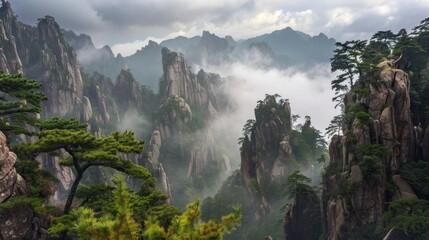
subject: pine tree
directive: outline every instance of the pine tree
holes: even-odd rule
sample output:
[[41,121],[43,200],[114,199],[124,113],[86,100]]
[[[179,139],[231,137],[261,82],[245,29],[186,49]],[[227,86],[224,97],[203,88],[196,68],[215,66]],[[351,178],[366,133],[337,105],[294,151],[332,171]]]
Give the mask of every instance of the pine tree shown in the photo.
[[134,218],[132,208],[133,200],[136,196],[127,188],[124,175],[118,174],[111,178],[115,186],[113,192],[113,206],[114,212],[106,213],[99,218],[93,209],[83,207],[73,210],[68,214],[63,215],[56,220],[54,225],[48,231],[55,236],[59,236],[65,232],[69,236],[73,238],[82,239],[113,240],[135,240],[140,239],[142,229],[141,225],[136,222]]
[[241,207],[237,205],[233,206],[234,212],[224,216],[222,216],[220,221],[210,220],[206,222],[200,221],[200,202],[196,201],[188,205],[185,213],[174,218],[172,223],[167,231],[163,228],[155,221],[151,218],[146,224],[146,228],[144,232],[145,239],[152,240],[170,239],[193,240],[211,239],[216,240],[222,240],[224,235],[232,232],[240,223],[242,216],[241,211]]
[[51,153],[61,149],[65,150],[68,156],[64,156],[59,164],[72,167],[76,175],[71,187],[64,209],[64,213],[68,213],[70,209],[79,184],[86,170],[91,167],[96,166],[100,166],[109,167],[128,174],[134,177],[137,177],[149,182],[154,186],[154,180],[147,169],[141,166],[135,164],[129,160],[123,160],[119,153],[141,153],[143,150],[143,141],[134,139],[134,133],[127,131],[123,133],[118,132],[114,132],[104,137],[98,138],[92,134],[81,129],[85,126],[73,119],[63,120],[65,119],[52,118],[54,119],[43,120],[39,121],[38,125],[41,130],[35,134],[39,137],[38,141],[32,144],[25,144],[20,146],[20,150],[28,155],[30,159],[34,159],[39,153]]
[[332,88],[335,92],[336,98],[335,96],[333,100],[341,98],[343,93],[348,91],[352,89],[356,82],[363,76],[366,63],[362,61],[362,55],[364,52],[366,45],[366,41],[356,40],[352,41],[347,41],[343,43],[339,42],[335,43],[337,48],[334,51],[334,55],[331,59],[331,71],[334,72],[339,71],[340,73],[336,79],[332,80],[331,85]]
[[41,87],[41,84],[33,80],[26,79],[20,75],[9,75],[0,70],[0,129],[7,137],[11,133],[19,134],[24,133],[29,134],[29,131],[25,128],[27,124],[33,125],[37,114],[41,112],[41,102],[48,98],[42,93],[37,90]]

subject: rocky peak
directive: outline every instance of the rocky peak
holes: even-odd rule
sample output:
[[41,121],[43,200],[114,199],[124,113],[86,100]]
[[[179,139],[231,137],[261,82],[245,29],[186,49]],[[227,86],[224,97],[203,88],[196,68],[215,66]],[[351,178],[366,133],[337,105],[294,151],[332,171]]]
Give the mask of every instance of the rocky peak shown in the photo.
[[292,153],[292,149],[290,144],[291,118],[291,113],[290,106],[288,101],[283,101],[277,102],[275,96],[268,95],[263,101],[259,101],[255,111],[256,120],[253,122],[248,122],[245,127],[246,130],[241,149],[241,170],[243,181],[255,207],[260,208],[256,212],[256,218],[265,215],[269,212],[271,207],[268,199],[261,193],[261,183],[274,181],[289,174],[294,169],[290,163]]
[[158,47],[160,45],[158,43],[152,40],[149,40],[148,43],[147,47],[152,48]]
[[89,35],[83,34],[76,35],[72,30],[68,30],[70,31],[63,31],[63,33],[70,46],[72,46],[77,53],[79,59],[80,61],[80,57],[78,51],[80,50],[91,51],[95,51],[96,49],[92,41],[92,39]]
[[141,111],[143,103],[142,102],[142,95],[141,90],[139,85],[134,78],[132,73],[126,70],[122,70],[116,79],[114,91],[115,99],[117,100],[118,106],[121,111],[125,112],[129,109],[133,108],[137,111]]
[[81,112],[81,103],[83,95],[83,83],[76,55],[72,48],[68,45],[62,32],[52,16],[47,16],[40,20],[38,25],[39,39],[39,43],[42,50],[41,67],[42,73],[39,81],[43,84],[43,88],[49,99],[44,106],[44,113],[48,115],[73,116],[79,119]]
[[[386,209],[386,202],[394,199],[416,197],[408,183],[403,180],[398,171],[401,163],[416,161],[416,153],[420,151],[419,131],[412,126],[410,113],[410,82],[407,74],[401,70],[394,68],[392,62],[386,60],[378,65],[379,71],[375,76],[369,76],[369,80],[360,82],[358,87],[361,91],[348,92],[345,97],[346,118],[343,128],[344,136],[334,136],[330,145],[330,164],[324,177],[323,204],[327,229],[325,230],[328,235],[329,239],[347,239],[351,233],[358,231],[361,226],[381,224],[383,214]],[[395,193],[389,193],[387,188],[388,182],[395,185]]]
[[183,54],[171,51],[166,48],[162,48],[162,58],[164,74],[164,79],[161,85],[160,92],[161,98],[165,98],[176,95],[181,97],[189,104],[203,111],[208,111],[211,117],[215,117],[219,111],[221,111],[226,108],[226,102],[219,88],[221,84],[220,76],[216,74],[207,73],[202,70],[196,75],[192,72],[185,59]]
[[213,64],[218,65],[223,62],[228,60],[228,54],[232,52],[235,47],[229,43],[227,39],[219,37],[207,31],[203,31],[202,37],[198,44],[198,48],[200,49],[200,57],[201,63],[206,64]]

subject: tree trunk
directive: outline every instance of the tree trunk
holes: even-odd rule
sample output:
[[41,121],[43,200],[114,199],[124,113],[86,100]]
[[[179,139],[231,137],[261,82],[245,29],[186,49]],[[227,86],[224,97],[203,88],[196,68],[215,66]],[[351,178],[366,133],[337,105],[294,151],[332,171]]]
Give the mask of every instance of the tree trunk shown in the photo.
[[77,175],[73,183],[71,188],[66,202],[64,208],[64,214],[68,214],[70,212],[74,197],[76,193],[77,189],[78,186],[83,176],[83,171],[77,171]]

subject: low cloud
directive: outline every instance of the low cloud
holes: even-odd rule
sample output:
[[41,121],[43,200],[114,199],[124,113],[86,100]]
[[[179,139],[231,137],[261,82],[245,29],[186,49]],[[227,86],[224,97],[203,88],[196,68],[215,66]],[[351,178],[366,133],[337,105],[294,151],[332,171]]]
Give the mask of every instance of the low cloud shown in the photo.
[[232,101],[233,108],[232,112],[220,117],[212,126],[227,143],[231,152],[231,155],[236,157],[232,161],[236,166],[239,162],[239,147],[237,140],[242,134],[242,127],[248,119],[254,119],[254,109],[257,105],[257,101],[265,98],[265,94],[278,94],[285,99],[289,99],[291,106],[292,114],[298,114],[303,118],[308,115],[312,118],[312,124],[323,133],[333,117],[339,114],[339,110],[334,108],[335,104],[331,100],[334,94],[330,86],[331,80],[335,78],[331,73],[328,65],[320,65],[313,68],[307,72],[298,71],[292,68],[284,70],[274,69],[260,69],[241,63],[235,63],[227,67],[208,70],[220,73],[225,76],[228,76],[228,81],[225,82],[225,90]]
[[184,0],[147,0],[143,1],[135,0],[113,1],[95,0],[77,0],[73,1],[59,0],[21,0],[12,2],[12,7],[24,22],[34,25],[39,18],[49,14],[55,17],[63,28],[73,30],[79,33],[91,34],[96,46],[132,43],[150,38],[159,38],[174,37],[180,34],[189,37],[201,34],[202,30],[207,30],[220,36],[231,35],[237,40],[271,32],[289,26],[297,30],[316,35],[322,32],[340,41],[350,40],[355,38],[368,39],[375,31],[391,29],[396,31],[402,28],[410,29],[426,17],[429,10],[429,2],[422,0],[411,0],[405,4],[398,0],[357,0],[343,1],[337,0],[315,1],[246,0],[230,1],[226,0],[214,1],[195,1],[191,4]]

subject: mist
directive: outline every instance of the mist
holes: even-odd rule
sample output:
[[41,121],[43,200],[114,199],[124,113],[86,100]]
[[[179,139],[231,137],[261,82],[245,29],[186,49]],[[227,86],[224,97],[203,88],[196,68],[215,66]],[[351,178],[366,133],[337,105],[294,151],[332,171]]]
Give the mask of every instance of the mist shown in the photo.
[[238,168],[240,161],[238,139],[242,134],[242,127],[248,119],[254,119],[254,109],[257,105],[257,101],[265,99],[265,94],[278,94],[284,99],[289,99],[291,107],[292,114],[298,114],[303,122],[305,116],[310,116],[314,127],[319,130],[324,134],[327,127],[334,116],[339,114],[339,109],[335,109],[332,100],[334,93],[331,89],[331,80],[335,78],[330,72],[330,67],[328,63],[316,66],[309,71],[303,72],[293,68],[283,69],[254,68],[255,64],[235,63],[230,65],[216,68],[208,68],[208,71],[219,73],[223,76],[227,76],[224,86],[224,90],[227,94],[230,100],[232,106],[231,111],[219,117],[211,126],[219,139],[223,139],[226,147],[232,159],[231,163],[234,169]]
[[143,139],[148,136],[151,132],[152,127],[153,123],[149,121],[146,117],[139,113],[135,110],[131,109],[126,111],[124,115],[121,118],[117,125],[117,129],[122,132],[125,131],[131,131],[135,133],[137,138],[142,139]]

